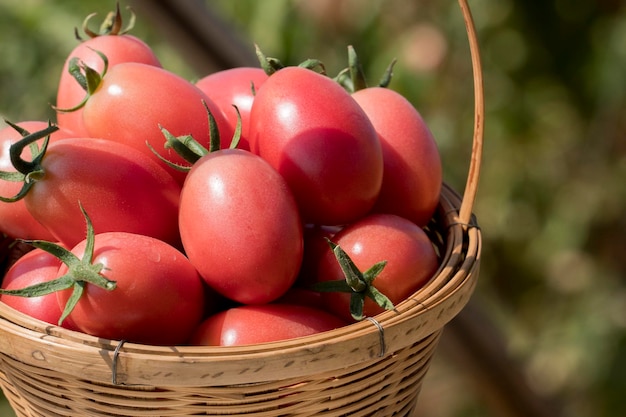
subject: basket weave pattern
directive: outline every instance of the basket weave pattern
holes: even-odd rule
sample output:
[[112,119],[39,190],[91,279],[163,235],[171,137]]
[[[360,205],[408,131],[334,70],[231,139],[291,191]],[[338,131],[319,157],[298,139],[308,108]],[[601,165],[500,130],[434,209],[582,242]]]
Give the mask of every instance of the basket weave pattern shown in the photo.
[[[469,37],[474,72],[475,108],[474,138],[467,185],[462,197],[447,185],[443,186],[439,207],[427,230],[440,256],[440,268],[429,283],[391,311],[335,330],[301,338],[256,345],[232,347],[152,346],[100,339],[35,320],[0,303],[0,386],[19,417],[90,416],[187,416],[196,415],[299,416],[409,416],[413,411],[421,386],[444,326],[460,312],[471,296],[477,282],[481,249],[481,234],[471,213],[477,187],[483,128],[482,77],[475,31],[466,0],[459,0]],[[0,258],[13,256],[2,243]]]

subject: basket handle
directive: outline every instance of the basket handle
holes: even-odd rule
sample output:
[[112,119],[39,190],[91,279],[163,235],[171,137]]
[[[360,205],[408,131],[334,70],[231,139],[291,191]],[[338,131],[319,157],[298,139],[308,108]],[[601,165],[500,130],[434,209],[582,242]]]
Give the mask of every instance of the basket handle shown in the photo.
[[480,173],[480,165],[482,158],[484,127],[484,101],[482,68],[481,64],[479,47],[473,18],[467,0],[459,0],[459,4],[462,12],[466,27],[468,38],[472,63],[472,67],[474,82],[474,130],[471,156],[467,181],[459,213],[459,222],[462,224],[470,224],[472,213],[477,191]]

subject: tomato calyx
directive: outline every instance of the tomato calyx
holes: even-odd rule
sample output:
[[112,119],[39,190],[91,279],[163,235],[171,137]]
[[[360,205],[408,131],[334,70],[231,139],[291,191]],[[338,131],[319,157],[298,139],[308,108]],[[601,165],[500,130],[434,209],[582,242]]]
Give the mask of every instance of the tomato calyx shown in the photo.
[[68,266],[68,272],[64,275],[53,280],[14,290],[8,290],[0,289],[0,294],[27,297],[37,297],[72,288],[73,292],[68,300],[58,322],[60,326],[77,304],[81,297],[87,284],[93,284],[110,291],[116,289],[116,282],[106,278],[100,273],[105,269],[103,263],[93,264],[95,234],[92,223],[81,204],[80,209],[85,217],[87,228],[87,234],[85,250],[81,259],[65,248],[52,242],[41,240],[19,240],[22,242],[45,251],[55,256]]
[[68,64],[68,71],[86,93],[85,97],[76,106],[69,108],[59,108],[55,106],[52,106],[54,110],[63,113],[67,113],[75,111],[85,106],[88,100],[95,92],[101,84],[103,79],[107,72],[109,62],[107,56],[103,53],[92,48],[91,48],[103,61],[103,68],[101,73],[92,68],[76,57],[71,58]]
[[[365,74],[357,54],[353,46],[349,44],[348,49],[348,66],[339,72],[337,76],[333,79],[337,82],[350,93],[352,93],[369,87],[368,85]],[[377,86],[380,87],[387,88],[391,81],[393,74],[393,69],[397,60],[394,58],[388,66],[382,76]]]
[[[221,140],[216,121],[206,102],[203,99],[202,103],[207,113],[209,124],[209,147],[208,149],[201,144],[190,135],[175,136],[161,125],[159,127],[166,140],[164,148],[173,150],[186,161],[191,165],[187,166],[175,163],[162,156],[147,142],[145,143],[155,155],[162,161],[172,168],[184,172],[188,172],[195,163],[204,156],[210,153],[221,150]],[[234,149],[238,146],[241,136],[242,129],[240,112],[237,106],[233,105],[237,115],[237,122],[229,148]]]
[[[266,56],[257,44],[255,44],[255,51],[261,67],[265,72],[269,76],[286,67],[278,58]],[[325,65],[319,59],[311,58],[298,64],[297,66],[315,71],[323,75],[327,75]]]
[[395,308],[391,300],[376,288],[373,284],[374,279],[380,274],[386,265],[388,261],[379,261],[363,272],[357,267],[347,253],[338,245],[326,238],[334,254],[346,279],[319,282],[313,285],[313,290],[320,292],[345,292],[351,294],[350,303],[350,311],[351,315],[355,320],[360,321],[365,318],[363,311],[365,299],[367,297],[373,300],[378,305],[386,310],[392,310]]
[[[91,13],[85,18],[82,24],[82,31],[90,38],[94,38],[99,36],[116,35],[123,35],[129,32],[135,25],[136,16],[133,10],[129,7],[126,8],[130,13],[130,20],[126,27],[123,27],[123,21],[120,10],[119,1],[116,4],[116,10],[108,13],[104,20],[101,24],[98,32],[93,31],[88,27],[90,20],[98,13]],[[75,36],[79,41],[83,41],[83,40],[79,33],[78,28],[75,28]]]
[[[0,179],[15,182],[23,182],[23,186],[15,196],[11,197],[0,196],[0,201],[9,203],[18,201],[26,195],[35,182],[43,176],[44,172],[41,163],[47,149],[50,135],[59,129],[58,126],[51,124],[46,128],[33,133],[27,131],[9,121],[5,120],[5,122],[15,129],[23,136],[21,140],[11,145],[9,153],[11,161],[16,171],[12,172],[4,171],[0,171]],[[21,158],[22,152],[26,146],[29,146],[33,157],[32,161],[27,161]],[[44,139],[41,149],[35,142],[41,139]]]

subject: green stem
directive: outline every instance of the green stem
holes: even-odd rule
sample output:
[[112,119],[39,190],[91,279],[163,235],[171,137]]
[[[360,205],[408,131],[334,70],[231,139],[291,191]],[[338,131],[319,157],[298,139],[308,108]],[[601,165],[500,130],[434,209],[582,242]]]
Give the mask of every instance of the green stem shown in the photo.
[[71,312],[79,301],[87,284],[96,285],[109,291],[116,289],[116,282],[108,279],[101,274],[104,268],[103,263],[93,264],[95,233],[92,223],[84,208],[80,205],[81,210],[85,218],[87,226],[87,242],[81,259],[67,249],[52,242],[40,240],[22,241],[49,253],[62,261],[68,268],[67,273],[53,280],[14,290],[0,289],[0,294],[28,297],[37,297],[72,288],[73,292],[64,308],[58,324],[60,325]]
[[[44,176],[44,171],[41,165],[42,160],[46,152],[49,141],[49,135],[58,130],[57,126],[51,124],[46,128],[36,132],[31,133],[10,122],[5,120],[11,126],[17,130],[20,134],[25,135],[22,139],[11,145],[9,152],[10,159],[16,171],[0,171],[0,180],[15,182],[23,182],[21,189],[17,194],[11,197],[0,196],[0,201],[7,203],[15,202],[25,197],[35,183]],[[33,155],[32,161],[26,161],[21,156],[23,149],[29,146]],[[36,146],[35,141],[45,138],[41,148]]]
[[338,245],[328,239],[327,240],[344,275],[345,279],[339,280],[320,282],[313,285],[313,290],[321,292],[345,292],[351,294],[350,301],[350,311],[351,315],[355,320],[359,321],[365,318],[363,310],[366,296],[374,301],[381,307],[387,310],[395,309],[393,303],[381,292],[373,285],[373,281],[382,271],[386,265],[387,261],[382,261],[375,264],[363,273],[354,263],[348,254]]
[[352,83],[353,92],[361,90],[367,88],[366,78],[358,57],[355,50],[351,44],[348,48],[348,66]]

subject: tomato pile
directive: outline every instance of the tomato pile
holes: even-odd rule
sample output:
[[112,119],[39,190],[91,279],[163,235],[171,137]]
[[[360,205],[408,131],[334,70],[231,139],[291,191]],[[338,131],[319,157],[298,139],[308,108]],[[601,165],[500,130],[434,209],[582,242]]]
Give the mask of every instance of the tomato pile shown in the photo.
[[260,65],[219,71],[192,82],[164,68],[148,44],[123,30],[119,6],[95,33],[84,23],[86,38],[69,54],[58,84],[55,121],[23,120],[0,130],[0,232],[33,248],[10,267],[3,277],[0,301],[38,319],[99,337],[159,345],[238,345],[286,339],[337,328],[392,308],[426,283],[438,269],[438,255],[425,230],[437,207],[442,181],[441,161],[433,135],[415,107],[402,95],[388,87],[392,64],[379,87],[367,87],[354,50],[348,47],[348,67],[331,78],[320,61],[308,60],[300,65],[286,66],[257,49]]

